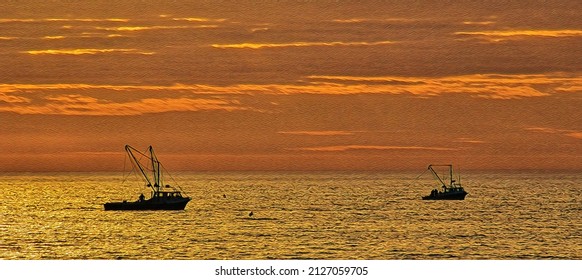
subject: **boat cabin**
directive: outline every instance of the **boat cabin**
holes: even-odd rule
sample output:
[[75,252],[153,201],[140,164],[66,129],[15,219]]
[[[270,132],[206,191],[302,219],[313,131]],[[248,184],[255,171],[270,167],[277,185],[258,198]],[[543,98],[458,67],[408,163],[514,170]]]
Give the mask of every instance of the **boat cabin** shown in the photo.
[[154,192],[152,197],[155,198],[182,198],[181,192],[179,191],[156,191],[158,192]]

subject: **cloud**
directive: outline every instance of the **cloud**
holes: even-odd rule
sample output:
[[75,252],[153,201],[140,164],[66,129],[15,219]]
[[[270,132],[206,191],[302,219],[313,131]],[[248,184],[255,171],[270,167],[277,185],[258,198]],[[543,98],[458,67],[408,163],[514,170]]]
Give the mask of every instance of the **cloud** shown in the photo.
[[100,49],[88,48],[86,49],[58,49],[38,50],[34,50],[24,51],[20,52],[32,55],[85,55],[104,54],[109,53],[128,54],[152,55],[156,52],[151,52],[135,49]]
[[575,83],[565,83],[561,86],[555,88],[556,91],[572,93],[581,93],[582,91],[582,83],[578,83],[574,82]]
[[481,144],[486,143],[485,141],[472,139],[473,138],[469,138],[461,137],[463,138],[458,138],[452,142],[462,143],[477,144]]
[[567,135],[567,136],[579,139],[582,139],[582,132],[572,132],[570,133],[565,134]]
[[408,77],[398,76],[334,76],[316,75],[308,76],[309,78],[318,79],[335,80],[352,81],[393,82],[403,84],[417,84],[425,80],[434,81],[439,81],[443,83],[453,83],[458,81],[483,82],[495,81],[500,83],[523,84],[521,85],[534,84],[561,83],[572,82],[578,83],[582,82],[582,78],[577,77],[577,75],[564,75],[560,73],[550,73],[546,74],[533,74],[529,75],[513,74],[478,74],[454,76],[434,77],[416,77],[412,76]]
[[247,49],[275,48],[296,47],[320,47],[349,46],[372,46],[393,44],[395,42],[389,41],[360,42],[347,42],[335,41],[333,42],[302,42],[280,43],[249,43],[227,44],[212,44],[211,46],[215,48],[228,49],[226,48]]
[[565,75],[558,73],[549,74],[525,75],[481,74],[438,77],[408,77],[386,76],[375,77],[355,76],[331,76],[313,75],[308,77],[313,80],[329,81],[328,88],[335,87],[339,90],[343,86],[342,93],[348,93],[352,90],[364,93],[407,94],[422,96],[434,96],[453,93],[474,95],[476,97],[492,99],[516,99],[528,97],[542,97],[567,89],[563,86],[574,88],[582,87],[582,78],[572,75]]
[[46,36],[42,38],[45,39],[59,39],[78,38],[110,38],[129,37],[128,35],[114,34],[97,33],[89,32],[84,32],[77,35],[61,36],[63,35],[55,36]]
[[109,31],[128,32],[138,31],[153,30],[159,30],[182,29],[205,28],[216,28],[219,26],[217,25],[186,25],[182,26],[130,26],[108,27],[97,27],[94,29],[101,30]]
[[529,128],[525,128],[525,130],[534,132],[545,133],[550,133],[554,134],[555,133],[561,133],[570,131],[568,130],[561,130],[552,128],[542,127],[527,127]]
[[254,32],[258,32],[267,31],[271,29],[268,27],[257,27],[255,28],[251,28],[250,31],[254,33]]
[[338,136],[353,135],[356,133],[352,131],[280,131],[279,134],[295,135],[316,136]]
[[368,22],[372,22],[379,21],[375,19],[363,18],[352,18],[350,19],[336,19],[332,20],[332,22],[343,23],[357,23]]
[[326,146],[316,147],[294,148],[290,148],[286,150],[300,151],[323,152],[341,152],[357,150],[417,150],[440,151],[453,151],[458,149],[439,147],[412,146],[387,146],[365,145],[341,145],[337,146]]
[[31,99],[24,97],[9,95],[5,93],[0,91],[0,105],[2,102],[9,103],[28,103],[32,101]]
[[55,36],[47,36],[41,37],[44,39],[50,40],[63,39],[67,37],[64,36],[59,35]]
[[80,90],[98,92],[117,91],[147,93],[153,94],[157,92],[204,95],[290,95],[299,94],[332,95],[382,94],[391,95],[412,95],[422,97],[434,97],[449,94],[463,94],[473,96],[477,98],[500,99],[513,99],[543,97],[564,92],[568,89],[572,90],[582,88],[582,77],[575,75],[565,75],[557,73],[533,75],[514,75],[484,74],[438,77],[409,77],[387,76],[376,77],[356,76],[332,76],[316,75],[308,76],[294,84],[237,84],[224,86],[204,84],[145,85],[74,84],[0,84],[0,93],[11,93],[12,97],[33,92],[75,93]]
[[218,86],[202,84],[176,84],[167,86],[163,85],[118,85],[96,84],[0,84],[0,92],[35,91],[59,91],[84,90],[128,91],[126,92],[141,91],[150,91],[155,92],[160,91],[167,92],[171,91],[178,92],[189,92],[197,94],[243,94],[247,95],[260,94],[291,94],[297,92],[300,87],[292,85],[268,84],[264,85],[252,84],[244,84],[225,86]]
[[402,24],[407,24],[423,22],[430,23],[435,23],[435,20],[431,19],[408,18],[349,18],[345,19],[335,19],[331,22],[346,24],[354,24],[367,23]]
[[456,35],[474,37],[493,42],[499,42],[507,40],[517,40],[534,37],[543,38],[576,37],[582,37],[582,30],[577,30],[565,29],[563,30],[503,30],[481,31],[463,31],[453,33]]
[[129,19],[119,18],[39,18],[41,19],[33,18],[28,18],[16,19],[0,19],[0,23],[21,23],[54,22],[129,22]]
[[582,139],[582,131],[571,130],[565,129],[559,129],[544,127],[527,127],[529,128],[525,128],[525,130],[533,132],[541,133],[556,134],[557,134],[574,138],[578,139]]
[[[25,115],[75,115],[98,116],[127,116],[148,114],[155,113],[178,112],[213,111],[217,110],[224,111],[228,111],[255,110],[252,108],[243,106],[236,100],[197,98],[148,98],[125,102],[114,102],[107,100],[99,99],[87,96],[73,94],[71,95],[61,95],[45,97],[46,104],[35,105],[30,103],[23,105],[15,105],[12,99],[12,106],[0,107],[0,112],[10,112]],[[28,101],[23,99],[21,102]]]
[[188,17],[186,18],[172,18],[172,20],[177,21],[197,22],[223,22],[227,20],[222,18],[216,19],[206,18]]
[[496,23],[493,21],[464,21],[463,24],[468,25],[482,25],[480,26],[487,25],[492,25]]

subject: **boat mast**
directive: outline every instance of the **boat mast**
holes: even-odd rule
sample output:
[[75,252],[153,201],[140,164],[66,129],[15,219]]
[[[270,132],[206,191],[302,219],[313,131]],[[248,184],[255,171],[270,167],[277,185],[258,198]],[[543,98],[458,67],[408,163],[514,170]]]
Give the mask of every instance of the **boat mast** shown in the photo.
[[454,180],[453,177],[453,169],[452,165],[449,165],[450,173],[450,186],[453,187]]
[[156,190],[156,192],[159,192],[159,189],[161,185],[160,167],[160,163],[155,155],[154,151],[152,146],[149,146],[149,150],[151,158],[153,175],[154,179],[154,186]]
[[149,178],[142,165],[132,152],[135,151],[140,154],[143,155],[143,154],[134,148],[126,144],[125,148],[131,161],[133,165],[137,167],[140,171],[147,183],[147,186],[150,187],[155,190],[151,183],[150,179]]

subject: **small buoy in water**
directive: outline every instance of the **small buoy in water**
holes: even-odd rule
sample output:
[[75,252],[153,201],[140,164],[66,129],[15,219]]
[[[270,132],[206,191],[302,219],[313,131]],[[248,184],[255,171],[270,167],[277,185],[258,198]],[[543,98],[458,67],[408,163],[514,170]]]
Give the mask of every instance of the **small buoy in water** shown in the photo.
[[249,217],[252,217],[253,216],[253,212],[252,211],[249,213]]

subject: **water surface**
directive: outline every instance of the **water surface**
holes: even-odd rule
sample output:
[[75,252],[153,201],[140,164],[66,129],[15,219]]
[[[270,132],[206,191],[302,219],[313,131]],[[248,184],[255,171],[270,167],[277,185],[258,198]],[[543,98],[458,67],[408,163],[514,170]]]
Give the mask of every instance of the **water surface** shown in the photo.
[[469,194],[464,201],[424,201],[419,198],[429,193],[436,184],[429,178],[415,179],[418,174],[396,173],[270,173],[184,173],[172,174],[186,193],[193,198],[184,211],[103,211],[103,203],[110,201],[135,200],[141,192],[148,194],[148,190],[131,180],[122,183],[124,175],[103,173],[17,173],[1,176],[0,255],[1,259],[314,259],[375,259],[379,260],[408,259],[582,259],[582,175],[573,173],[533,173],[511,174],[477,173],[466,175],[462,182]]

